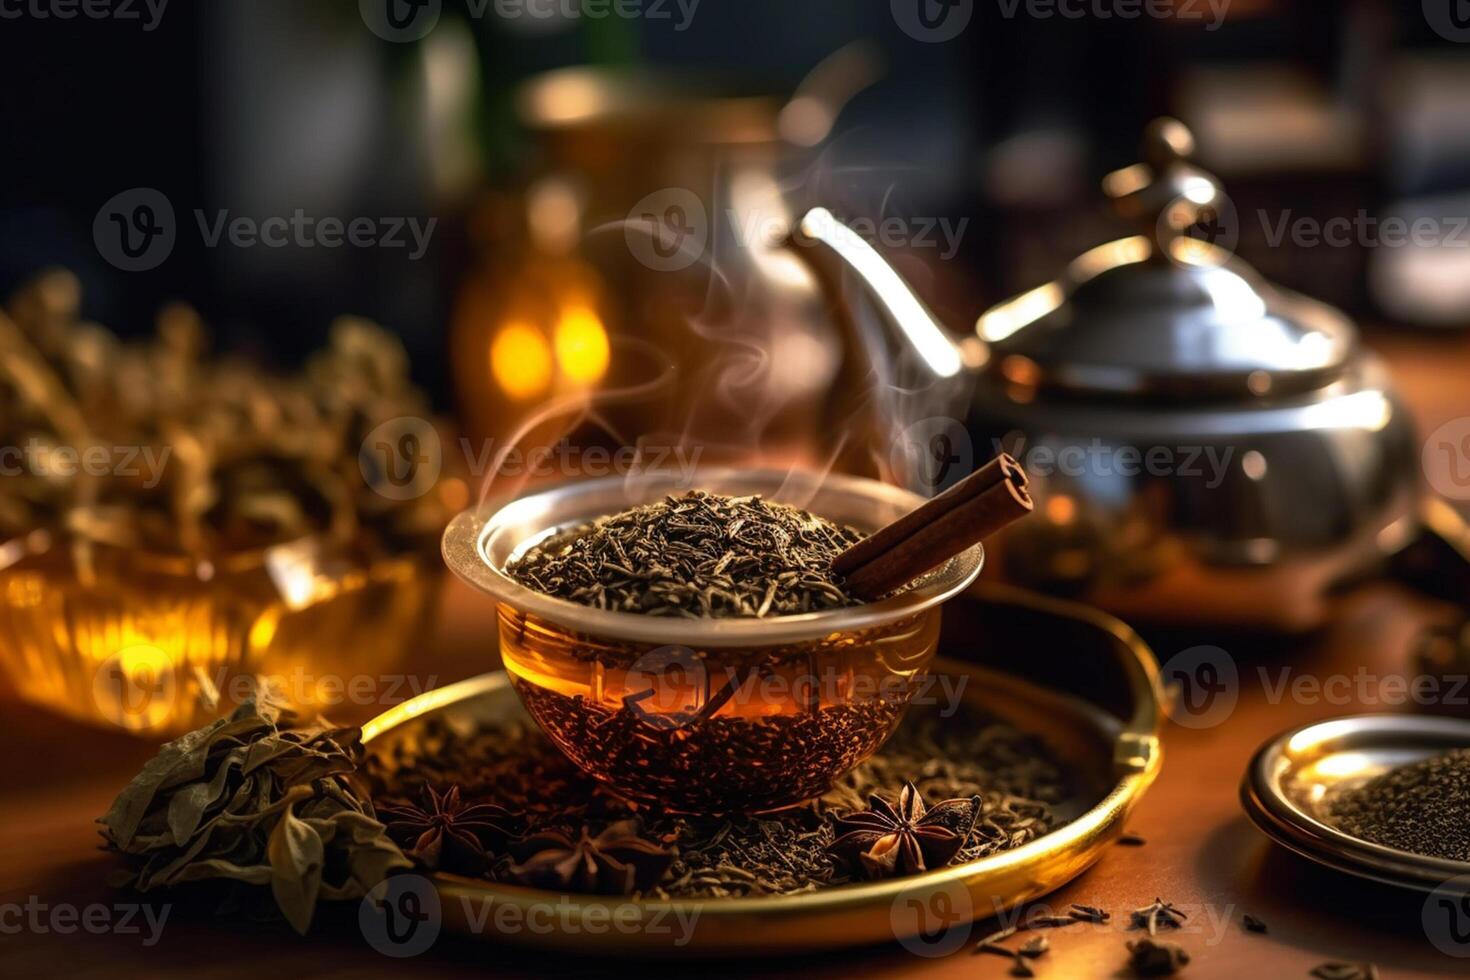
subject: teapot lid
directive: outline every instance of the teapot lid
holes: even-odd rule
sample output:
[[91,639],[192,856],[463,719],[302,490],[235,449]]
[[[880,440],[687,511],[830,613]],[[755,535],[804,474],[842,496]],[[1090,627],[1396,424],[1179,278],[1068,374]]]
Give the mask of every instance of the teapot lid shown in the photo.
[[981,316],[975,330],[990,349],[989,368],[1014,384],[1080,394],[1137,397],[1239,398],[1292,393],[1321,387],[1339,376],[1357,352],[1357,332],[1348,318],[1335,308],[1269,284],[1255,270],[1232,255],[1234,213],[1217,179],[1189,162],[1195,141],[1183,123],[1165,117],[1150,124],[1144,138],[1142,162],[1107,175],[1102,184],[1118,213],[1139,227],[1140,234],[1098,246],[1074,260],[1059,279],[998,305]]

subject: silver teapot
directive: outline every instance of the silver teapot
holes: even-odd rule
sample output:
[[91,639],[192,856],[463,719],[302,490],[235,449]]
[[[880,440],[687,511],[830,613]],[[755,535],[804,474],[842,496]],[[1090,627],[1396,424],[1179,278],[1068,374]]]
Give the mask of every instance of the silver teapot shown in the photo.
[[[955,342],[879,254],[823,208],[809,210],[789,242],[819,274],[838,314],[872,352],[872,370],[897,390],[938,392],[941,402],[966,389],[963,430],[978,463],[1004,448],[1025,463],[1038,499],[1036,515],[1005,533],[991,554],[1008,581],[1074,595],[1127,617],[1152,624],[1227,625],[1291,632],[1313,629],[1326,618],[1331,587],[1371,568],[1418,537],[1424,524],[1418,446],[1412,423],[1381,362],[1362,346],[1351,320],[1328,305],[1272,285],[1199,228],[1229,212],[1219,181],[1190,162],[1194,140],[1181,122],[1161,118],[1145,134],[1142,162],[1106,176],[1103,185],[1117,212],[1136,226],[1138,234],[1098,246],[1075,259],[1056,280],[989,309],[965,338]],[[940,457],[953,452],[956,435],[940,432]],[[1453,521],[1452,509],[1431,511]]]

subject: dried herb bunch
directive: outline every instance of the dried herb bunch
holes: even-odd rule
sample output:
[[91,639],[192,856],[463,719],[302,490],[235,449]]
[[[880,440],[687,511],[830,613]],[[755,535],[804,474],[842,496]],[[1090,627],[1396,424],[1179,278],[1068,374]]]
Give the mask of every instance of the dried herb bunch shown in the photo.
[[730,497],[699,491],[693,491],[568,530],[543,542],[507,566],[507,573],[524,585],[553,596],[604,609],[662,616],[702,618],[779,616],[856,605],[862,601],[847,593],[829,569],[833,558],[863,535],[799,509],[753,497]]
[[[159,314],[155,338],[127,343],[102,326],[80,318],[81,290],[75,275],[59,270],[46,273],[11,298],[0,315],[0,428],[8,445],[35,447],[35,465],[6,480],[0,499],[0,537],[20,536],[37,529],[64,533],[84,548],[96,543],[206,559],[322,533],[376,553],[392,554],[433,545],[448,513],[437,494],[407,495],[375,492],[385,477],[375,471],[390,460],[364,440],[382,421],[404,417],[429,417],[426,397],[409,380],[406,354],[396,338],[363,319],[343,318],[332,324],[330,345],[312,357],[298,376],[272,376],[240,360],[209,359],[205,327],[193,309],[175,304]],[[51,465],[51,454],[62,447],[81,454],[101,453],[118,463],[103,477],[78,466]],[[415,448],[411,442],[388,446],[393,453]]]
[[302,724],[295,715],[263,697],[243,703],[232,715],[166,744],[119,796],[99,823],[107,847],[127,857],[127,867],[113,883],[143,891],[212,879],[226,879],[257,886],[269,885],[276,904],[295,929],[306,932],[318,901],[360,899],[391,872],[413,866],[375,818],[373,806],[352,779],[363,756],[359,729]]
[[[459,786],[467,799],[499,805],[525,819],[528,839],[540,837],[541,850],[552,849],[537,867],[587,868],[586,855],[575,861],[572,853],[589,841],[623,845],[622,869],[591,887],[607,890],[609,880],[650,897],[723,897],[804,893],[877,875],[917,870],[878,858],[867,862],[832,847],[841,834],[840,820],[869,812],[873,796],[901,808],[907,782],[914,784],[908,812],[917,813],[920,798],[927,808],[929,837],[946,839],[927,851],[938,862],[966,861],[1024,844],[1059,825],[1058,809],[1072,794],[1062,765],[1040,740],[969,709],[944,719],[935,711],[911,713],[879,753],[846,775],[823,797],[803,806],[760,817],[692,818],[628,803],[584,775],[530,725],[457,734],[444,725],[431,725],[412,744],[402,743],[383,756],[369,756],[368,769],[381,805],[416,798],[428,787]],[[527,850],[512,842],[483,874],[493,880],[560,884],[564,891],[588,887],[569,876],[527,878]],[[649,884],[646,876],[656,867],[661,873]],[[948,834],[961,838],[955,848]]]

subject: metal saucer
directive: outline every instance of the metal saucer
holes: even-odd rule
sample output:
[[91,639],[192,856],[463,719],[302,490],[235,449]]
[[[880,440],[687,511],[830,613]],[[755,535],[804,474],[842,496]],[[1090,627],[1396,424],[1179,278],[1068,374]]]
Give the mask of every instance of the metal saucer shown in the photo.
[[1470,863],[1428,857],[1376,844],[1337,829],[1330,817],[1330,805],[1339,795],[1391,769],[1456,748],[1470,747],[1470,720],[1408,715],[1368,714],[1333,719],[1296,728],[1264,744],[1247,768],[1241,787],[1242,804],[1252,821],[1275,842],[1310,860],[1345,873],[1394,886],[1426,892],[1446,890],[1470,895]]

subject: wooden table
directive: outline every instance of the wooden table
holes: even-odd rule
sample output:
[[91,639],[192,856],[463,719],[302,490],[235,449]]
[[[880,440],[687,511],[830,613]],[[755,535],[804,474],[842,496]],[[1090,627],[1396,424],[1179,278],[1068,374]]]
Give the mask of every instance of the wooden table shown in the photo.
[[[1384,978],[1470,974],[1470,960],[1452,960],[1432,949],[1420,926],[1423,897],[1363,883],[1318,868],[1271,845],[1245,818],[1237,800],[1239,779],[1252,752],[1268,736],[1303,722],[1364,709],[1324,697],[1312,703],[1273,695],[1282,673],[1352,676],[1360,666],[1381,677],[1402,672],[1409,641],[1425,623],[1450,616],[1450,610],[1390,584],[1374,583],[1344,598],[1333,623],[1319,638],[1288,645],[1239,639],[1221,642],[1241,666],[1241,699],[1227,722],[1209,729],[1168,728],[1163,773],[1136,813],[1131,828],[1148,840],[1144,847],[1115,847],[1091,870],[1045,901],[1056,908],[1075,901],[1110,909],[1116,918],[1106,926],[1079,925],[1051,933],[1052,951],[1036,964],[1039,977],[1113,977],[1124,964],[1127,911],[1163,897],[1190,912],[1190,929],[1176,937],[1193,956],[1184,977],[1297,977],[1326,960],[1376,961]],[[0,976],[286,977],[392,975],[396,978],[492,975],[541,977],[585,974],[602,964],[443,937],[431,952],[412,960],[386,960],[362,942],[352,908],[324,914],[310,938],[299,938],[281,925],[214,919],[206,909],[174,907],[152,946],[146,920],[133,919],[140,932],[57,931],[69,909],[117,923],[113,906],[130,900],[102,884],[112,861],[99,851],[93,820],[152,751],[126,736],[80,728],[10,700],[0,701],[7,741],[0,791]],[[1463,385],[1470,374],[1470,338],[1417,339],[1377,336],[1373,342],[1389,356],[1425,430],[1470,410]],[[964,952],[937,960],[921,959],[896,946],[759,964],[760,972],[816,978],[848,975],[1005,977],[1006,960]],[[429,640],[422,670],[445,682],[489,669],[488,608],[465,591],[453,587],[446,596],[442,630]],[[753,964],[699,964],[701,975],[744,975]],[[1269,923],[1268,935],[1247,934],[1239,925],[1245,911]],[[1166,659],[1184,639],[1155,644]]]

